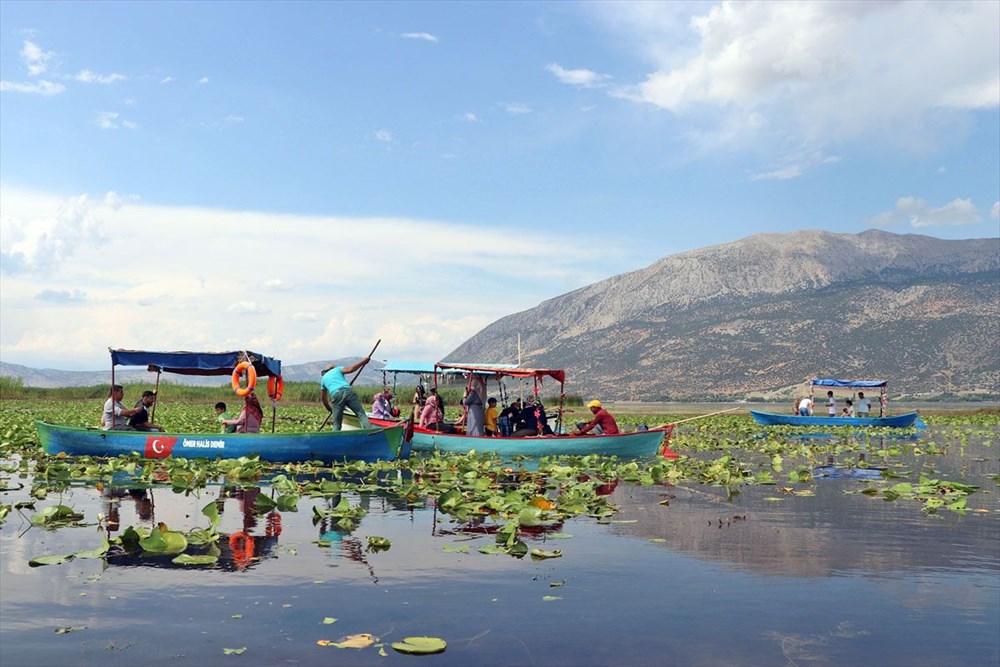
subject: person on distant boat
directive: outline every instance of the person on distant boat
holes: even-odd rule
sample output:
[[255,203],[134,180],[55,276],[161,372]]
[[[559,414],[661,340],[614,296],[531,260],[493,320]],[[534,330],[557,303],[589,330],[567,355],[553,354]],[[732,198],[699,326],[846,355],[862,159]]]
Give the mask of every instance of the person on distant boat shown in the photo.
[[864,392],[858,391],[858,402],[856,412],[858,417],[870,417],[871,403],[869,399],[865,397]]
[[853,401],[850,399],[846,399],[845,403],[845,407],[843,408],[841,416],[844,417],[855,417],[855,411],[853,405]]
[[137,414],[139,408],[125,409],[121,401],[124,396],[124,389],[122,385],[117,384],[112,387],[111,394],[103,406],[102,417],[102,429],[107,430],[136,430],[127,424],[127,419]]
[[573,432],[574,435],[583,435],[593,430],[599,426],[604,435],[616,435],[620,433],[615,418],[604,408],[599,400],[593,400],[586,404],[594,416],[592,421]]
[[462,403],[465,408],[466,434],[472,436],[485,436],[485,418],[484,405],[485,387],[483,381],[479,376],[472,374],[469,385]]
[[369,429],[371,425],[361,402],[345,375],[359,370],[370,361],[370,357],[366,357],[348,367],[334,366],[327,368],[324,372],[321,382],[321,399],[323,404],[331,413],[331,425],[333,431],[340,431],[342,427],[344,409],[349,408],[354,412],[358,419],[362,428]]
[[372,413],[373,417],[380,419],[391,419],[393,418],[391,401],[393,397],[391,390],[387,387],[376,395],[373,404]]
[[220,424],[220,433],[232,433],[236,431],[236,425],[226,425],[224,422],[231,419],[231,415],[227,412],[227,407],[226,403],[221,401],[216,403],[214,408],[217,416],[217,420]]
[[827,392],[827,398],[826,405],[829,418],[830,417],[834,417],[837,415],[836,400],[834,397],[832,390]]
[[501,411],[500,415],[497,421],[500,435],[504,437],[508,437],[512,435],[513,431],[516,430],[516,422],[521,410],[520,402],[517,398],[512,403]]
[[234,426],[237,433],[260,433],[263,416],[263,410],[253,390],[245,396],[245,404],[237,419],[232,419],[224,420],[220,423],[225,426]]
[[813,402],[811,398],[807,396],[800,398],[798,405],[798,414],[801,416],[811,416],[813,413]]
[[498,435],[498,415],[496,407],[497,403],[497,398],[491,397],[487,401],[488,405],[485,411],[485,422],[484,429],[485,435],[490,437]]
[[155,392],[147,390],[143,391],[141,399],[136,403],[135,408],[139,411],[128,420],[129,426],[138,431],[153,431],[164,432],[163,428],[149,421],[149,415],[148,408],[152,406],[156,398]]
[[537,398],[533,396],[529,396],[525,401],[525,405],[520,412],[517,418],[517,428],[511,433],[512,437],[522,437],[539,436],[544,433],[544,415],[543,408],[536,402]]
[[438,399],[436,389],[432,387],[431,393],[428,397],[422,410],[419,421],[419,427],[437,430],[441,428],[435,428],[435,425],[440,425],[443,419],[443,415],[438,406]]
[[425,389],[422,383],[417,383],[413,398],[411,402],[412,406],[412,417],[414,422],[419,422],[420,417],[424,406],[426,402],[427,396]]

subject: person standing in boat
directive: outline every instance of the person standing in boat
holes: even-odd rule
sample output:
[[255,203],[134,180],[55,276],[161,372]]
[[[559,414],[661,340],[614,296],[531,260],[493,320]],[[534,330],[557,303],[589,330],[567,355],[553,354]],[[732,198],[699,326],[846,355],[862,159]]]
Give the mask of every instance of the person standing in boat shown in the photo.
[[481,378],[473,374],[470,379],[470,384],[462,401],[463,406],[465,406],[466,434],[472,436],[485,436],[484,426],[485,422],[484,402],[485,388]]
[[227,407],[226,403],[221,401],[216,403],[214,408],[217,416],[216,419],[220,424],[220,433],[232,433],[236,431],[236,425],[226,425],[224,421],[232,419],[227,411]]
[[803,416],[811,416],[813,413],[813,402],[811,398],[807,396],[800,398],[798,405],[798,415]]
[[832,390],[827,392],[827,398],[826,405],[829,418],[830,417],[837,417],[836,400],[833,394]]
[[350,408],[356,415],[362,428],[367,429],[372,427],[361,402],[345,375],[358,371],[370,361],[370,357],[366,357],[348,367],[332,366],[325,370],[321,382],[321,399],[323,404],[331,413],[331,425],[333,431],[340,431],[342,427],[344,408]]
[[102,419],[102,430],[136,430],[127,424],[127,419],[132,417],[139,412],[139,408],[126,409],[121,402],[124,396],[124,389],[122,385],[115,384],[112,388],[111,394],[103,406]]
[[422,383],[417,383],[412,402],[412,417],[414,422],[418,422],[424,407],[427,398],[425,389]]
[[573,435],[583,435],[594,429],[599,425],[604,435],[618,435],[620,432],[615,419],[607,410],[603,408],[601,402],[595,399],[587,403],[587,408],[591,411],[594,416],[593,420],[575,431]]
[[858,391],[858,402],[856,412],[858,417],[870,417],[871,403],[869,399],[865,397],[864,392]]

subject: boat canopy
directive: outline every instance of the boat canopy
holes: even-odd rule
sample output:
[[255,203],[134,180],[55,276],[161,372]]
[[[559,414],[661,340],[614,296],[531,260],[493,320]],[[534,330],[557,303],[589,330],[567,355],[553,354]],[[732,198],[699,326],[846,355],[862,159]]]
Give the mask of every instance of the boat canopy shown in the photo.
[[471,364],[438,362],[435,368],[446,371],[454,369],[461,371],[487,375],[499,375],[520,378],[531,378],[540,379],[546,376],[552,377],[561,384],[565,384],[565,371],[554,369],[542,369],[520,368],[515,365],[503,364]]
[[[380,370],[387,373],[432,374],[435,372],[435,364],[431,362],[408,361],[388,360]],[[449,371],[458,375],[461,371]]]
[[185,375],[209,376],[214,375],[230,375],[238,364],[247,360],[251,361],[259,377],[277,376],[281,374],[281,361],[252,351],[210,352],[191,352],[183,351],[165,352],[113,349],[109,348],[112,360],[112,366],[146,366],[152,371],[159,371]]
[[810,381],[813,386],[837,387],[852,388],[870,388],[881,387],[883,388],[887,386],[887,381],[881,380],[844,380],[828,378],[815,378]]

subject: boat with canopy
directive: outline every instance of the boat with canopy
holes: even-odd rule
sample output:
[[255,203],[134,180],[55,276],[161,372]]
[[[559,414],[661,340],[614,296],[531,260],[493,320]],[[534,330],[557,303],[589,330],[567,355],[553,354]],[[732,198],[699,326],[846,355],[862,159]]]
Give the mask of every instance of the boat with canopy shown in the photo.
[[[551,434],[534,436],[475,436],[464,433],[461,426],[449,425],[448,430],[436,430],[411,424],[407,429],[412,430],[412,447],[414,451],[435,451],[465,453],[473,450],[494,453],[501,456],[572,456],[597,455],[627,457],[640,457],[660,454],[668,458],[678,458],[667,446],[673,426],[629,433],[590,435],[562,435],[565,397],[565,370],[522,368],[513,365],[439,362],[431,365],[410,363],[405,365],[390,361],[383,370],[390,372],[424,374],[430,369],[436,387],[438,377],[460,375],[466,376],[471,389],[474,376],[482,381],[485,387],[491,381],[496,383],[502,403],[506,403],[506,392],[503,382],[505,378],[533,381],[533,395],[539,398],[545,379],[553,380],[559,384],[559,404]],[[373,424],[388,425],[393,421],[369,418]]]
[[115,367],[120,366],[146,366],[148,371],[156,373],[156,388],[158,392],[161,373],[207,376],[232,376],[233,389],[239,397],[246,396],[256,385],[258,378],[267,378],[268,395],[272,402],[271,432],[250,433],[156,432],[125,430],[105,430],[98,428],[61,425],[43,421],[36,422],[36,428],[45,451],[50,454],[113,456],[135,453],[147,458],[238,458],[257,454],[261,460],[276,463],[318,461],[328,464],[337,462],[391,460],[409,457],[409,445],[404,441],[402,424],[383,424],[371,429],[332,431],[275,433],[276,410],[283,390],[280,360],[249,351],[215,352],[161,352],[109,349],[112,361],[111,386],[115,386]]
[[[832,378],[814,378],[810,381],[809,398],[813,399],[815,387],[823,387],[831,391],[835,389],[863,390],[868,389],[878,389],[880,393],[878,401],[879,409],[879,417],[858,417],[788,414],[773,413],[755,410],[750,410],[750,414],[756,423],[766,426],[776,426],[780,425],[822,427],[849,426],[903,428],[913,427],[926,429],[926,425],[920,418],[917,411],[896,415],[888,415],[887,380],[844,380]],[[857,393],[852,391],[853,403],[857,406]]]

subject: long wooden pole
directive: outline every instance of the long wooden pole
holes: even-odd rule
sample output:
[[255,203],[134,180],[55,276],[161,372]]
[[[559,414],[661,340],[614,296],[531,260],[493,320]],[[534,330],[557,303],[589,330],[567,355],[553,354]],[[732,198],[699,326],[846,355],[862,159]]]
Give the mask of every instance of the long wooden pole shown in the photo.
[[670,422],[674,425],[690,421],[712,416],[729,412],[743,409],[741,405],[741,407],[736,407],[729,409],[710,413],[703,415],[693,417],[680,420],[676,422]]

